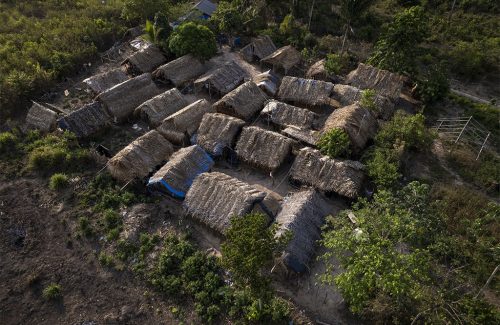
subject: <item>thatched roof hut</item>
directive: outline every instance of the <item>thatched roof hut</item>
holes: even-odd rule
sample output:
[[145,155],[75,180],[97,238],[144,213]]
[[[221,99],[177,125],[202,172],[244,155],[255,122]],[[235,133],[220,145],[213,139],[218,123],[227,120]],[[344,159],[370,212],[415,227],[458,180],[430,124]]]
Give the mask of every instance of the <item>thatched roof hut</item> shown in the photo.
[[306,145],[313,147],[315,147],[321,135],[319,131],[303,129],[294,126],[290,126],[281,131],[281,133],[290,138],[298,141]]
[[261,62],[269,64],[275,67],[279,67],[283,69],[286,73],[293,67],[299,64],[301,60],[301,54],[295,48],[289,45],[276,50],[272,53],[261,60]]
[[361,89],[374,89],[379,94],[390,98],[394,100],[398,98],[404,84],[404,77],[400,75],[384,70],[379,69],[367,64],[359,63],[357,68],[349,73],[346,79],[346,83]]
[[325,63],[326,61],[327,60],[323,59],[319,61],[318,61],[311,66],[308,70],[306,74],[306,78],[311,79],[319,80],[328,81],[330,80],[329,75],[325,67]]
[[140,116],[148,122],[150,126],[155,127],[159,125],[167,117],[177,112],[181,109],[189,104],[187,100],[180,92],[177,88],[173,88],[146,101],[135,109],[135,114]]
[[167,58],[163,54],[159,48],[153,45],[151,45],[146,48],[140,50],[134,53],[122,62],[122,65],[124,65],[129,73],[140,74],[144,73],[151,72],[159,66],[167,61]]
[[186,136],[192,136],[198,128],[204,115],[215,111],[210,103],[204,99],[201,99],[189,105],[175,113],[164,119],[157,129],[165,138],[175,144],[182,144],[186,138]]
[[267,98],[266,94],[252,81],[248,81],[227,94],[214,104],[215,109],[219,112],[240,118],[244,120],[248,120],[254,116],[262,107]]
[[290,176],[292,180],[308,185],[312,186],[322,191],[329,192],[334,192],[352,199],[356,198],[359,194],[365,178],[363,171],[365,166],[356,161],[333,159],[323,155],[317,150],[307,147],[300,150],[292,166]]
[[198,130],[196,142],[211,155],[216,156],[223,155],[224,149],[233,147],[237,135],[245,124],[244,121],[234,117],[218,113],[209,113],[204,115]]
[[272,97],[274,97],[278,89],[278,85],[280,80],[278,76],[277,76],[269,70],[265,72],[264,72],[253,77],[253,82],[262,90],[268,95]]
[[152,82],[151,75],[152,74],[146,73],[119,84],[103,92],[96,97],[97,100],[104,104],[108,111],[116,120],[123,121],[130,115],[131,115],[136,107],[145,101],[159,94],[160,92],[159,88]]
[[112,70],[102,73],[95,75],[82,81],[95,93],[100,93],[108,89],[129,79],[126,73],[120,68],[117,68]]
[[238,157],[243,161],[249,164],[268,171],[273,171],[280,167],[292,150],[293,140],[290,139],[278,133],[262,129],[262,128],[251,126],[244,128],[237,142],[235,150]]
[[169,159],[173,152],[173,145],[168,141],[155,130],[152,130],[136,139],[109,160],[107,167],[113,177],[125,182],[135,178],[142,178],[146,176],[164,161]]
[[166,164],[150,178],[147,186],[150,191],[157,192],[166,193],[174,197],[183,199],[197,176],[210,170],[214,163],[208,154],[198,145],[182,148],[175,152]]
[[233,60],[225,64],[221,67],[213,71],[211,71],[201,77],[194,82],[195,87],[198,91],[202,89],[206,89],[211,94],[216,93],[220,95],[224,95],[228,93],[243,83],[244,79],[247,75],[245,71],[237,64]]
[[251,43],[250,43],[241,49],[241,52],[246,60],[250,62],[255,60],[260,60],[270,55],[275,52],[277,48],[271,39],[268,35],[262,35],[252,39]]
[[295,126],[299,128],[306,129],[311,129],[318,115],[306,109],[305,109],[294,106],[281,102],[275,100],[271,100],[267,102],[264,108],[261,112],[261,115],[264,116],[273,123],[282,126]]
[[368,140],[373,138],[376,134],[378,126],[377,121],[369,110],[362,108],[359,104],[355,103],[355,104],[347,106],[337,109],[333,112],[330,115],[326,121],[321,133],[325,133],[334,128],[339,128],[344,130],[348,135],[350,139],[352,147],[355,152],[360,152],[365,146]]
[[[333,90],[333,98],[337,100],[342,106],[347,106],[355,103],[362,100],[363,92],[361,89],[348,85],[336,84]],[[394,103],[388,98],[384,96],[376,94],[373,99],[374,103],[377,107],[377,111],[372,111],[376,117],[386,120],[390,119],[394,113],[395,107]]]
[[27,129],[31,129],[38,130],[43,133],[47,133],[55,129],[57,117],[57,113],[35,102],[34,101],[26,117],[25,123]]
[[315,190],[306,190],[294,193],[284,199],[281,210],[277,216],[275,221],[279,228],[276,235],[280,236],[288,232],[291,233],[291,238],[283,252],[282,257],[284,262],[289,268],[298,273],[304,272],[309,269],[308,265],[315,253],[316,243],[321,237],[321,228],[324,223],[325,217],[328,213],[325,207],[324,199],[320,193]]
[[330,98],[334,85],[333,83],[316,80],[285,76],[282,80],[278,94],[280,100],[294,102],[302,104],[314,106],[328,104],[330,103]]
[[225,174],[217,172],[200,174],[194,181],[185,198],[184,206],[188,214],[197,220],[218,232],[223,234],[230,225],[231,218],[235,216],[241,217],[253,211],[255,205],[261,204],[266,196],[265,192],[260,191],[252,186],[239,180]]
[[181,86],[190,81],[198,77],[206,71],[206,66],[203,64],[196,58],[188,54],[174,60],[166,64],[159,67],[153,74],[154,78],[162,80],[172,84],[175,86]]
[[87,137],[103,129],[112,122],[112,118],[99,102],[92,102],[92,103],[85,105],[79,109],[63,117],[58,120],[58,125],[61,129],[70,131],[80,138]]

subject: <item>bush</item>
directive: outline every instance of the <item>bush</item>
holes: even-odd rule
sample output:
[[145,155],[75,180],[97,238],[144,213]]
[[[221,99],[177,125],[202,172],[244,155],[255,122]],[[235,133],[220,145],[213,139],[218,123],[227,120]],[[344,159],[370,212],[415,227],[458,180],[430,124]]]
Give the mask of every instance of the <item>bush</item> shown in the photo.
[[89,237],[93,235],[93,230],[90,223],[89,219],[85,217],[80,217],[78,220],[79,229],[81,232],[85,237]]
[[362,91],[362,94],[360,103],[363,107],[375,112],[379,110],[375,102],[376,92],[372,89],[366,89]]
[[50,189],[55,190],[59,190],[64,188],[68,186],[69,184],[69,180],[67,175],[60,173],[56,173],[51,176],[49,184]]
[[430,104],[444,98],[447,94],[449,89],[449,84],[447,76],[442,68],[438,67],[434,67],[422,77],[419,77],[417,82],[416,87],[417,96],[426,104]]
[[349,59],[347,55],[332,54],[328,54],[326,58],[325,64],[325,68],[327,72],[331,74],[338,75],[342,73],[347,68],[349,63]]
[[2,158],[6,157],[11,155],[12,152],[16,150],[16,146],[18,141],[17,137],[12,133],[10,132],[2,132],[4,133],[0,133],[0,153]]
[[169,49],[179,57],[187,54],[191,54],[196,57],[203,60],[208,60],[217,53],[217,48],[215,36],[207,27],[190,22],[182,24],[172,34],[169,41]]
[[350,140],[348,134],[344,130],[337,128],[333,128],[321,136],[317,143],[317,145],[322,154],[328,156],[332,158],[344,157],[345,158],[349,157],[351,151],[350,148]]
[[103,251],[102,250],[99,254],[98,259],[101,264],[107,267],[111,267],[115,264],[114,260],[112,256],[107,254]]
[[47,300],[55,300],[60,298],[61,296],[62,298],[62,289],[60,285],[55,283],[52,283],[45,287],[42,293],[42,296]]
[[376,148],[366,163],[367,174],[379,189],[390,188],[394,187],[398,182],[401,176],[399,171],[400,159],[400,154],[396,149],[380,148]]
[[500,64],[500,38],[487,38],[485,39],[475,40],[471,42],[463,41],[457,41],[454,45],[452,50],[448,53],[451,66],[451,71],[457,75],[473,79],[483,76],[486,72],[495,72],[498,68]]
[[171,5],[171,0],[124,0],[121,16],[129,21],[137,23],[142,22],[148,19],[152,20],[156,13],[160,12],[164,14],[168,14],[168,10]]

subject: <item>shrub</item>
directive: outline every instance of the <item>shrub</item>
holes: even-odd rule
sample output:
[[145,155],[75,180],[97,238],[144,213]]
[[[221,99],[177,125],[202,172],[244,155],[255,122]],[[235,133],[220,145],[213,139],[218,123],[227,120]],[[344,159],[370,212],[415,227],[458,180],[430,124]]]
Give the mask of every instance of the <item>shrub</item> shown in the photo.
[[475,40],[471,42],[463,41],[457,41],[454,45],[452,49],[448,54],[452,72],[457,75],[473,79],[478,78],[488,72],[497,70],[500,63],[500,49],[500,38],[487,38],[485,39]]
[[68,176],[64,174],[60,173],[56,173],[51,176],[49,184],[50,189],[55,190],[59,190],[64,188],[68,186],[69,182]]
[[102,250],[99,254],[98,259],[101,264],[107,267],[111,267],[114,266],[114,260],[112,256],[107,254],[103,251]]
[[218,30],[227,33],[231,34],[241,32],[244,27],[244,18],[241,11],[238,6],[234,4],[227,1],[222,1],[218,4],[217,8],[209,20],[216,25]]
[[318,140],[317,145],[322,154],[334,158],[342,157],[347,158],[350,154],[350,141],[349,137],[345,131],[341,129],[337,128],[333,128],[327,132]]
[[17,138],[13,133],[9,132],[2,132],[4,133],[0,133],[0,153],[2,158],[5,157],[9,156],[15,149],[16,151],[16,147],[18,140]]
[[380,148],[376,148],[366,163],[367,174],[379,189],[394,187],[398,182],[401,176],[399,172],[400,156],[396,149]]
[[348,63],[349,59],[347,55],[332,54],[328,54],[326,58],[325,64],[325,68],[327,72],[331,74],[338,75],[345,70],[346,67],[348,67]]
[[164,14],[168,14],[168,10],[171,5],[171,0],[124,0],[121,16],[129,21],[139,23],[137,22],[142,22],[148,19],[152,20],[155,14],[159,12]]
[[79,229],[81,232],[85,237],[89,237],[93,235],[93,230],[89,220],[87,217],[80,217],[78,220]]
[[443,69],[443,68],[434,66],[423,76],[418,78],[416,85],[416,89],[417,95],[425,104],[430,104],[444,98],[447,94],[449,89],[449,84],[448,79]]
[[43,289],[42,296],[47,300],[55,300],[60,298],[61,296],[62,298],[62,289],[60,285],[55,283],[52,283]]
[[205,60],[209,59],[216,54],[217,50],[215,35],[207,27],[190,22],[187,22],[178,27],[172,34],[169,41],[169,49],[178,56],[182,56],[187,54],[191,54],[196,57]]
[[372,89],[366,89],[362,91],[362,94],[360,104],[365,108],[369,109],[373,111],[377,111],[379,109],[378,108],[375,102],[376,92]]

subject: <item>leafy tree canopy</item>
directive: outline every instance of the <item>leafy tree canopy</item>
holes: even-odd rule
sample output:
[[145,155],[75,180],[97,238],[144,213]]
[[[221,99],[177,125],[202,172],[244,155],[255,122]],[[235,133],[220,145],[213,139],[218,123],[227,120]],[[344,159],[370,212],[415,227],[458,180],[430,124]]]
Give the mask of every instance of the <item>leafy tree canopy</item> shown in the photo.
[[178,27],[172,34],[169,41],[169,49],[178,56],[182,56],[187,54],[191,54],[196,57],[205,60],[209,59],[216,54],[217,50],[215,37],[212,31],[206,27],[192,22],[187,22]]

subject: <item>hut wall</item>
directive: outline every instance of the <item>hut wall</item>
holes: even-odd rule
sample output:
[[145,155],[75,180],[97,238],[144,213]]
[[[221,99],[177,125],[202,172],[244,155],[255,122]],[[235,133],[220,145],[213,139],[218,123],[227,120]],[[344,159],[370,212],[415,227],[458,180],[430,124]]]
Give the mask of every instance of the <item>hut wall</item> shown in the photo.
[[147,121],[151,127],[157,127],[164,119],[178,111],[189,104],[186,98],[182,95],[178,89],[173,88],[146,101],[136,108],[135,113],[141,115],[143,119]]
[[245,122],[237,118],[222,114],[216,113],[209,113],[204,115],[197,134],[197,144],[199,145],[209,153],[214,156],[222,155],[225,148],[231,148],[234,144],[237,135],[245,124]]
[[112,118],[99,102],[93,102],[86,105],[64,117],[58,120],[58,125],[61,129],[70,131],[80,138],[87,137],[100,131],[112,122]]
[[261,60],[262,62],[273,65],[273,67],[279,66],[285,70],[285,73],[293,67],[300,63],[301,59],[301,54],[295,48],[289,45],[278,49],[271,54]]
[[266,94],[252,81],[248,81],[226,95],[213,105],[218,112],[233,116],[247,121],[255,115],[262,107],[267,98]]

